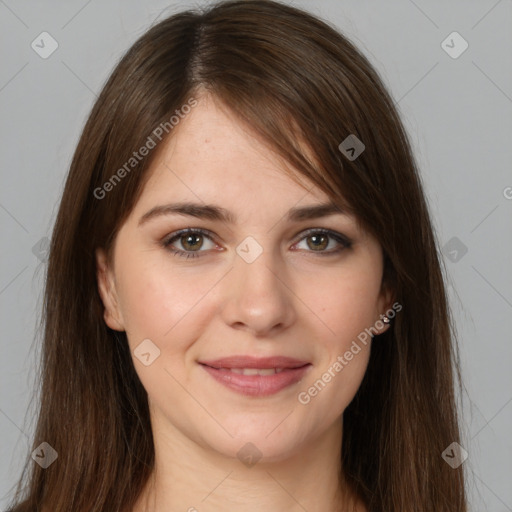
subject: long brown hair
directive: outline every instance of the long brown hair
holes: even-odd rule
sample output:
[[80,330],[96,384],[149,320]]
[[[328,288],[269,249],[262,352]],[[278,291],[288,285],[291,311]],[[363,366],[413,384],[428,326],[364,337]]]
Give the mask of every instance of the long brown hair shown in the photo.
[[[411,147],[393,101],[373,67],[354,45],[330,25],[299,9],[268,0],[223,1],[203,10],[180,12],[156,24],[131,47],[110,76],[92,110],[74,154],[52,236],[45,290],[40,402],[33,449],[45,440],[58,452],[58,459],[45,470],[29,458],[17,489],[15,512],[42,510],[54,512],[130,511],[153,469],[154,449],[146,393],[134,369],[125,334],[111,330],[105,325],[96,279],[95,248],[110,248],[117,232],[139,197],[158,148],[144,156],[103,194],[97,193],[170,116],[203,90],[209,90],[274,151],[344,208],[354,213],[364,227],[380,241],[385,257],[384,280],[403,307],[390,328],[373,344],[367,373],[353,401],[344,412],[342,462],[346,479],[373,512],[465,512],[466,504],[462,466],[453,470],[440,455],[459,435],[455,391],[459,376],[456,348],[436,240]],[[351,134],[366,145],[362,155],[352,160],[337,147]]]

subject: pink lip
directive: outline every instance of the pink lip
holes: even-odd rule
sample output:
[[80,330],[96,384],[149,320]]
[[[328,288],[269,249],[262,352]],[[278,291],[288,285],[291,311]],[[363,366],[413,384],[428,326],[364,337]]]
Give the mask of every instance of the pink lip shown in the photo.
[[310,362],[283,356],[277,356],[260,358],[251,356],[241,356],[237,355],[219,359],[203,361],[199,361],[200,364],[206,365],[215,368],[257,368],[261,369],[270,368],[297,368],[308,364]]
[[[282,356],[259,358],[248,356],[234,356],[210,361],[198,361],[201,365],[215,380],[240,394],[254,396],[268,396],[276,393],[300,381],[311,366],[308,362]],[[245,375],[232,372],[232,368],[237,369],[249,368],[260,369],[283,368],[279,373],[268,375]]]

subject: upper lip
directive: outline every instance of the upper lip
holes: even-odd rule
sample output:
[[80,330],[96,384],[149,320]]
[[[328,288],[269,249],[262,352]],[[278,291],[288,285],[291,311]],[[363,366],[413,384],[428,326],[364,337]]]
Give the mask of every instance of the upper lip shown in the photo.
[[310,362],[283,356],[273,356],[260,358],[258,357],[239,355],[227,357],[213,360],[197,361],[201,364],[209,366],[213,368],[238,368],[242,369],[247,368],[263,369],[278,368],[298,368],[308,364]]

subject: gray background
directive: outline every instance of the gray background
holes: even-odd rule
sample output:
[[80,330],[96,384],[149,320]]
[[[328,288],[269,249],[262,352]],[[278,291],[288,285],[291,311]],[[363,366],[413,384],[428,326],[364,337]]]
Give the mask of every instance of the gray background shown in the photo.
[[[450,296],[460,339],[465,387],[463,429],[472,510],[493,512],[512,511],[512,447],[510,437],[512,421],[512,347],[509,321],[512,317],[512,0],[453,1],[395,0],[386,2],[370,1],[301,0],[293,2],[334,23],[361,48],[381,74],[397,103],[415,150],[445,260]],[[0,218],[2,261],[0,276],[1,323],[3,330],[0,364],[0,507],[5,508],[7,494],[14,483],[29,450],[34,417],[29,407],[39,349],[34,339],[41,300],[44,265],[44,238],[49,236],[64,180],[82,125],[100,89],[117,60],[154,20],[197,2],[72,0],[67,2],[0,0],[0,131],[2,186],[0,192]],[[60,46],[51,56],[44,60],[30,46],[43,30],[49,32]],[[458,58],[451,58],[440,44],[455,30],[470,44]]]

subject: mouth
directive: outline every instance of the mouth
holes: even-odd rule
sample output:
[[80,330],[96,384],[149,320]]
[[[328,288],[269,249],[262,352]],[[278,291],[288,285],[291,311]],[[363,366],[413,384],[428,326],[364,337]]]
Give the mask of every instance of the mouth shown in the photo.
[[204,370],[219,383],[240,394],[252,396],[269,396],[297,383],[302,379],[312,365],[308,362],[282,356],[259,358],[248,356],[233,356],[226,358],[208,361],[198,361]]

